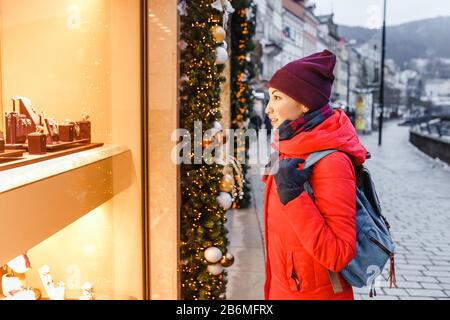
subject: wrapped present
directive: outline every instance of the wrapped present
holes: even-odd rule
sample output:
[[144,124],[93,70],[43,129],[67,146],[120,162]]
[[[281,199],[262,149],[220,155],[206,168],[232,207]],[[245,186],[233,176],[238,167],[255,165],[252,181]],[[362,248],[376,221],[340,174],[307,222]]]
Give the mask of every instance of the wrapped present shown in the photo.
[[91,141],[91,122],[89,121],[79,121],[78,123],[77,121],[78,129],[79,127],[78,132],[77,140],[81,140],[88,139],[89,144]]
[[26,142],[27,137],[28,133],[32,132],[31,122],[27,119],[25,115],[21,115],[13,111],[6,114],[6,144],[21,144]]
[[86,113],[85,112],[82,116],[82,120],[77,122],[77,128],[76,126],[77,132],[77,140],[83,140],[88,139],[89,144],[91,141],[91,123],[89,120],[90,116]]
[[28,135],[28,151],[30,155],[41,155],[46,153],[46,136],[43,131],[43,127],[39,126],[37,126],[37,131]]

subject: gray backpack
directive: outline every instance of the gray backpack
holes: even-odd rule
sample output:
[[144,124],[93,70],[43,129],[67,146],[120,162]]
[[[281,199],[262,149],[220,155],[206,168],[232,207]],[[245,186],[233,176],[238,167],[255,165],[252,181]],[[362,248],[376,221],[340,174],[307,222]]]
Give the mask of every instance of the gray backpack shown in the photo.
[[[366,286],[370,286],[370,297],[376,296],[375,285],[375,278],[381,274],[388,260],[390,260],[390,287],[396,287],[394,254],[395,252],[395,245],[390,234],[390,226],[386,219],[381,212],[381,208],[374,184],[368,169],[363,166],[355,167],[356,177],[356,215],[357,241],[356,256],[344,269],[340,271],[341,276],[351,285],[360,288]],[[326,150],[310,154],[303,168],[311,167],[321,159],[332,153],[341,151],[335,150]],[[342,288],[336,273],[329,271],[328,272],[335,293],[341,292]],[[304,186],[306,191],[314,201],[315,200],[313,191],[309,182],[306,182]]]

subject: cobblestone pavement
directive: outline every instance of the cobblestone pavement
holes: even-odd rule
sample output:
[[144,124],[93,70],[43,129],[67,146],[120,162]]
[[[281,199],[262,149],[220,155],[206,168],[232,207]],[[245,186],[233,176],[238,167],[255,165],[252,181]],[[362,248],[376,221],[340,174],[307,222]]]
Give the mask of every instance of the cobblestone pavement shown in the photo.
[[[391,231],[397,246],[396,255],[396,265],[398,289],[389,289],[386,281],[382,280],[378,282],[378,299],[450,299],[450,171],[448,166],[425,155],[408,142],[409,138],[409,129],[405,127],[399,127],[395,121],[386,124],[383,134],[383,145],[379,148],[377,133],[360,137],[361,141],[372,154],[372,158],[365,163],[372,173],[385,215],[392,226]],[[367,289],[354,291],[357,299],[368,299]],[[386,278],[387,267],[384,276]]]
[[[408,142],[409,132],[407,127],[399,127],[396,122],[387,122],[383,134],[383,145],[379,148],[377,133],[360,136],[361,141],[372,154],[372,158],[365,163],[372,173],[384,213],[391,225],[391,231],[397,246],[396,257],[397,289],[390,289],[387,279],[388,265],[376,284],[377,296],[372,300],[433,299],[450,299],[450,170],[448,166],[423,154]],[[264,281],[263,210],[263,199],[264,185],[260,182],[259,167],[254,166],[251,170],[254,203],[251,209],[230,212],[229,228],[230,232],[231,249],[237,251],[236,257],[237,263],[229,272],[228,299],[261,299]],[[369,299],[368,288],[359,289],[355,287],[355,299]]]

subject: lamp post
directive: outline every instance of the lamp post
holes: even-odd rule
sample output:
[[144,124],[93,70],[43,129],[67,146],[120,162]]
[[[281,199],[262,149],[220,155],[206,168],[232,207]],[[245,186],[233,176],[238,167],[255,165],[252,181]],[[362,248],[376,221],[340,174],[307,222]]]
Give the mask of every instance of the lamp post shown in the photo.
[[347,106],[350,107],[350,79],[351,73],[350,62],[350,58],[348,55],[347,60]]
[[382,29],[382,45],[381,66],[381,70],[380,93],[380,105],[381,109],[379,119],[379,146],[383,145],[382,144],[382,130],[383,126],[384,108],[384,74],[385,56],[386,34],[386,11],[387,5],[386,0],[384,0],[383,26]]

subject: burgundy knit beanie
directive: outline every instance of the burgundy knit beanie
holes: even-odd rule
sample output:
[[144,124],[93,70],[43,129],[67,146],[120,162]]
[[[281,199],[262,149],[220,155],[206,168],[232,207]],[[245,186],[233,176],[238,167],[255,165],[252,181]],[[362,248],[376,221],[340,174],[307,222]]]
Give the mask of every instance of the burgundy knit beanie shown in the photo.
[[311,110],[315,110],[324,106],[329,102],[333,83],[335,78],[333,72],[336,62],[336,58],[335,54],[325,49],[324,51],[316,53],[298,60],[289,63],[276,72],[268,84],[268,87],[274,88],[279,90],[307,107]]

